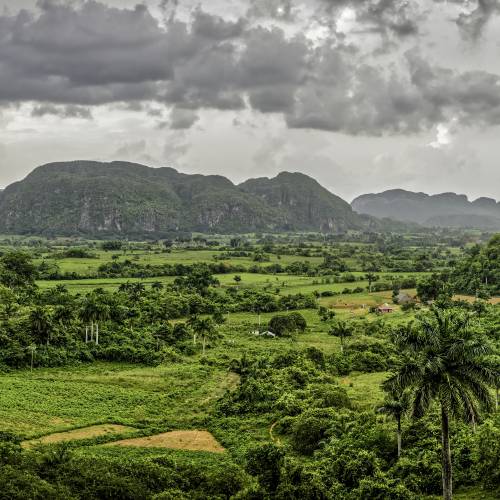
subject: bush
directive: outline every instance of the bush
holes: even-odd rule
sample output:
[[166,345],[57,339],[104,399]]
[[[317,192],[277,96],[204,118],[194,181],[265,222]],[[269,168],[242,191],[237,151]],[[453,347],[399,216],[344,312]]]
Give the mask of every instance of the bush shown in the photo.
[[299,313],[292,313],[287,315],[277,315],[272,318],[269,323],[269,329],[278,336],[287,336],[299,332],[304,332],[307,326],[307,323],[304,317]]
[[315,408],[306,411],[294,419],[291,429],[291,438],[292,445],[297,452],[307,455],[311,455],[314,451],[320,447],[321,443],[326,437],[328,431],[332,424],[332,420],[334,415],[334,409]]
[[372,478],[364,478],[359,481],[359,486],[352,493],[352,497],[358,499],[383,500],[412,500],[417,498],[414,494],[409,491],[404,485],[393,479],[390,479],[381,473]]
[[351,356],[351,369],[355,371],[370,372],[375,372],[386,371],[388,367],[387,358],[383,355],[368,351],[363,352],[358,352],[352,355]]
[[351,408],[351,402],[345,389],[341,387],[328,384],[316,384],[309,388],[310,397],[309,406],[315,406],[319,408],[326,408],[330,407],[341,408]]
[[380,461],[373,451],[356,448],[356,449],[343,448],[341,451],[337,449],[335,455],[331,457],[331,462],[327,465],[333,478],[350,488],[355,488],[359,486],[360,481],[374,476],[380,472]]

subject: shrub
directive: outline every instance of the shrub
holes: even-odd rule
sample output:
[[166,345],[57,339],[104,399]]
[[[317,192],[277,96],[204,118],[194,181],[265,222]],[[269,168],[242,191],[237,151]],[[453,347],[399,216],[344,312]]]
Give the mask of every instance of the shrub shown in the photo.
[[274,333],[279,336],[285,336],[293,334],[299,332],[304,332],[307,326],[307,323],[304,317],[299,313],[292,313],[287,315],[277,315],[272,318],[269,323],[269,329]]
[[295,450],[306,455],[311,454],[320,447],[322,441],[326,438],[328,430],[331,426],[332,419],[335,411],[331,409],[315,408],[306,411],[297,417],[291,427],[291,442]]
[[350,408],[351,404],[350,400],[345,389],[341,387],[328,384],[316,384],[309,389],[310,397],[310,405],[320,408],[326,408],[330,407],[341,408]]
[[385,356],[369,351],[359,352],[351,355],[351,369],[355,371],[372,372],[378,372],[387,370],[387,359]]

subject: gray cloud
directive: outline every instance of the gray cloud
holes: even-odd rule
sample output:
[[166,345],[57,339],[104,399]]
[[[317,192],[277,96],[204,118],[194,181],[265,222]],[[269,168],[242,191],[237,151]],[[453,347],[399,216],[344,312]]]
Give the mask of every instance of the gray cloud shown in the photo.
[[365,30],[381,33],[387,35],[391,34],[400,37],[418,34],[418,24],[420,19],[423,14],[420,10],[417,2],[410,2],[406,0],[320,0],[321,7],[318,15],[327,14],[327,22],[331,22],[331,18],[335,19],[346,7],[353,9],[356,13],[358,21],[362,22],[365,26]]
[[53,115],[58,116],[64,118],[71,118],[92,119],[92,115],[91,110],[85,107],[75,105],[71,105],[61,106],[50,104],[41,104],[36,106],[32,109],[31,116],[34,117],[41,117],[47,115]]
[[219,41],[226,40],[238,37],[242,35],[246,23],[244,19],[241,19],[236,22],[226,21],[221,17],[210,15],[202,11],[201,8],[197,8],[193,16],[192,27],[192,32],[196,35],[212,40]]
[[253,0],[246,15],[251,18],[262,18],[269,19],[269,18],[277,20],[290,22],[294,20],[296,15],[296,11],[293,0]]
[[412,83],[419,92],[423,103],[428,111],[429,118],[433,121],[441,120],[445,118],[455,117],[461,121],[469,124],[490,125],[500,125],[500,76],[482,71],[471,71],[460,73],[455,72],[449,69],[432,66],[415,52],[409,52],[406,57],[409,61]]
[[461,29],[465,36],[475,41],[481,36],[482,32],[489,21],[494,15],[498,15],[500,12],[500,5],[498,0],[477,0],[477,7],[468,13],[461,13],[456,22]]
[[[154,101],[174,109],[169,122],[171,129],[188,129],[196,122],[201,109],[241,110],[249,106],[261,113],[281,113],[290,128],[307,128],[370,135],[417,132],[454,117],[461,123],[500,124],[500,84],[498,75],[480,71],[456,72],[432,65],[412,50],[392,64],[365,59],[359,49],[332,35],[315,45],[305,36],[291,36],[278,28],[252,25],[249,18],[261,16],[290,18],[297,13],[293,1],[254,2],[248,19],[230,20],[204,12],[198,7],[192,13],[190,22],[182,22],[175,17],[177,2],[162,2],[164,11],[169,13],[167,25],[162,26],[146,7],[139,5],[132,9],[110,7],[96,1],[90,0],[79,4],[61,4],[50,1],[39,2],[39,13],[23,11],[14,16],[0,15],[0,102],[39,101],[32,115],[56,114],[63,117],[88,117],[88,106],[117,102],[127,102],[130,109],[142,109],[141,101]],[[347,6],[355,8],[362,27],[386,36],[390,33],[399,37],[416,34],[420,13],[410,2],[402,0],[321,0],[325,12],[334,18]],[[468,29],[492,15],[496,2],[482,0],[478,9],[460,21],[463,28]]]
[[174,108],[171,112],[170,116],[170,120],[171,128],[175,130],[179,130],[188,129],[192,127],[199,119],[198,115],[194,110],[186,109]]

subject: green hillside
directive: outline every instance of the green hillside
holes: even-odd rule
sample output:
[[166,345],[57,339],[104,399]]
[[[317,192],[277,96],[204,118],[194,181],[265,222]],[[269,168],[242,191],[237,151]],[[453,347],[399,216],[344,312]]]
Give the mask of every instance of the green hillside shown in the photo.
[[322,231],[336,233],[354,229],[368,228],[373,221],[354,213],[349,204],[329,192],[312,179],[302,174],[283,173],[272,179],[250,180],[237,187],[229,179],[219,176],[186,175],[169,168],[150,168],[142,165],[124,162],[105,163],[85,161],[47,164],[36,169],[23,180],[7,187],[0,197],[0,231],[4,233],[52,235],[137,236],[160,236],[175,231],[239,232],[294,230]]

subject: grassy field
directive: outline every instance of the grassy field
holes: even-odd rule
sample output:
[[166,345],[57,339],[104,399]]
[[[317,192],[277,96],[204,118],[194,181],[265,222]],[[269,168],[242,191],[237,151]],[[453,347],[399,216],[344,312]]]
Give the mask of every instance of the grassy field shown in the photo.
[[[283,295],[300,293],[309,294],[316,291],[321,292],[329,291],[339,293],[346,289],[352,290],[359,287],[367,289],[369,285],[367,280],[363,279],[365,273],[356,272],[352,273],[361,281],[349,282],[343,281],[339,283],[327,282],[333,280],[333,276],[317,277],[300,276],[288,274],[242,273],[215,274],[222,288],[236,287],[240,289],[257,289],[266,290],[273,293],[279,290],[279,294]],[[51,288],[63,284],[71,293],[84,293],[98,287],[111,291],[117,290],[120,284],[131,282],[141,282],[147,287],[158,281],[165,285],[173,282],[175,278],[168,276],[149,278],[102,278],[67,280],[40,280],[36,283],[43,289]],[[379,282],[389,282],[393,279],[401,279],[412,275],[412,273],[376,273]],[[234,279],[237,274],[242,280],[237,283]]]
[[[223,252],[215,249],[200,250],[175,249],[169,252],[138,250],[125,252],[117,251],[90,250],[96,258],[59,258],[55,259],[52,253],[43,255],[35,261],[39,263],[43,260],[56,263],[62,272],[92,273],[98,269],[100,265],[112,261],[112,257],[116,256],[116,261],[121,262],[128,260],[143,265],[180,264],[209,263],[215,262],[214,257],[222,256]],[[279,259],[275,254],[269,254],[269,262],[262,263],[262,265],[277,263],[285,266],[297,261],[320,264],[324,258],[316,256],[306,257],[291,255],[281,255]],[[216,261],[228,264],[247,266],[255,265],[257,263],[250,257],[233,257]]]
[[105,423],[113,423],[159,431],[173,429],[191,428],[203,421],[212,402],[223,394],[226,389],[234,385],[237,379],[225,370],[198,364],[186,363],[163,365],[155,368],[130,365],[103,363],[60,369],[41,369],[33,372],[21,371],[0,375],[0,420],[2,429],[20,434],[27,438],[33,438],[50,433]]

